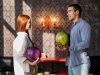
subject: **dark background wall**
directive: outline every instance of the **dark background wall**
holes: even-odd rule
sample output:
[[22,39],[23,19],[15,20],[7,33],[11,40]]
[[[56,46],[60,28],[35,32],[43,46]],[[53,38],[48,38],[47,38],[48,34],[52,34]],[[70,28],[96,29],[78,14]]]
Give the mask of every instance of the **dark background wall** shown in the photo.
[[[95,0],[40,0],[42,1],[38,0],[34,0],[32,4],[32,10],[33,26],[33,33],[35,36],[35,38],[33,37],[35,39],[34,41],[36,42],[34,42],[36,46],[39,46],[37,47],[42,48],[42,44],[41,37],[42,33],[45,32],[57,33],[55,32],[60,31],[62,30],[69,33],[70,31],[70,22],[68,21],[66,13],[67,13],[67,7],[69,4],[76,3],[80,4],[80,5],[82,8],[82,15],[83,19],[85,19],[89,24],[90,22],[90,24],[92,28],[92,32],[91,45],[89,51],[89,55],[92,56],[99,56],[100,54],[100,50],[99,52],[100,46],[100,42],[99,38],[100,34],[99,35],[100,29],[100,24],[99,26],[100,22],[100,16],[99,18],[100,12],[99,13],[100,8],[100,4],[99,6],[100,1],[98,0],[93,1]],[[37,18],[43,16],[50,15],[53,14],[56,16],[60,17],[61,21],[60,25],[59,27],[52,30],[43,30],[36,20]],[[39,34],[40,36],[38,36]],[[34,29],[35,28],[37,29]],[[40,43],[37,43],[38,42]]]

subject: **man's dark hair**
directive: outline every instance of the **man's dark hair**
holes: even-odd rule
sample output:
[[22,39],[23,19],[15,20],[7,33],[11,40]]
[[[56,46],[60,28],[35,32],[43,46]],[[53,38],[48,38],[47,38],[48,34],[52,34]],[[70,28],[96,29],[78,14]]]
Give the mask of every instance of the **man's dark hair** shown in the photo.
[[81,15],[82,10],[80,5],[78,4],[72,4],[67,7],[73,7],[76,12],[78,9],[79,13],[79,18]]

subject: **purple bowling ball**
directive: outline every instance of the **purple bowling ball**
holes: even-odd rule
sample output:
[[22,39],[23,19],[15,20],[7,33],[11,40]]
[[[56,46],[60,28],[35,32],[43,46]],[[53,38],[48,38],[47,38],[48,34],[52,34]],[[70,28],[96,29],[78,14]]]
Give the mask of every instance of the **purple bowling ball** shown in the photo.
[[27,48],[24,54],[27,59],[32,62],[36,60],[38,58],[40,58],[41,53],[39,49],[35,47],[30,47],[28,48]]

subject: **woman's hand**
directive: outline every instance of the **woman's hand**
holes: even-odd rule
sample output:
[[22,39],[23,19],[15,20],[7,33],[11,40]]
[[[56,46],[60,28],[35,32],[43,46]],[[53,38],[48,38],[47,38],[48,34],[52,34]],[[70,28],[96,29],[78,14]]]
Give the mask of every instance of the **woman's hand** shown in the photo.
[[38,57],[34,62],[31,63],[32,67],[33,66],[39,63],[40,62]]
[[29,65],[34,66],[39,63],[39,58],[36,59],[36,60],[32,62],[27,59],[23,62],[25,63],[28,63]]

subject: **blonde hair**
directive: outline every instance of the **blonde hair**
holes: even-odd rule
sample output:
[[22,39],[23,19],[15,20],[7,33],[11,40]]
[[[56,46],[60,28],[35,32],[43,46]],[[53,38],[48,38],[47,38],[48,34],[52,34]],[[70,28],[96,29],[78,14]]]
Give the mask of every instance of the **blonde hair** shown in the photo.
[[17,23],[18,31],[21,32],[25,31],[26,25],[28,21],[30,18],[28,15],[19,15],[17,19]]

